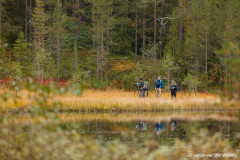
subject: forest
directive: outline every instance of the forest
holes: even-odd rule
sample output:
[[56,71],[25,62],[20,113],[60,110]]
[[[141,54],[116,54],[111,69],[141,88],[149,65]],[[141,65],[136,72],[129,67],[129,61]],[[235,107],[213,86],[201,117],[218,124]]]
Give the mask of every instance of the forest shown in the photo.
[[239,97],[240,91],[239,78],[240,54],[239,50],[240,40],[240,1],[235,0],[130,0],[16,0],[1,0],[0,7],[0,41],[1,45],[0,52],[0,77],[2,85],[10,80],[31,77],[41,84],[53,81],[59,85],[65,84],[104,89],[108,87],[129,90],[133,89],[133,84],[141,78],[149,82],[152,89],[156,79],[160,75],[168,90],[171,80],[175,80],[182,90],[192,90],[212,92],[230,92],[230,98]]
[[137,160],[220,159],[240,160],[240,32],[240,0],[0,0],[0,160]]

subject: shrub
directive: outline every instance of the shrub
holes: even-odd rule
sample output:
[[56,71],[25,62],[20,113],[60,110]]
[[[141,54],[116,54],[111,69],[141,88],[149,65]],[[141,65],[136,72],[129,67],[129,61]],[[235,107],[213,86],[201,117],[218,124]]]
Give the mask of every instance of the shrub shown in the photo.
[[133,83],[136,83],[136,79],[135,74],[132,73],[128,75],[124,75],[122,81],[123,89],[129,91],[134,89],[134,87]]
[[93,79],[91,82],[91,87],[94,89],[106,90],[108,87],[108,81],[106,81],[106,80],[101,82],[101,81],[97,79]]

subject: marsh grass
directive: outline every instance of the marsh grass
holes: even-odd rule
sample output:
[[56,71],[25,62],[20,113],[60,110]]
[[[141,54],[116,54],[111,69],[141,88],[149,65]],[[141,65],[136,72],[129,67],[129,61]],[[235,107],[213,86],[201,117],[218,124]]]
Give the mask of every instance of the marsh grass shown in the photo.
[[141,121],[152,122],[161,121],[165,121],[169,122],[172,120],[177,120],[192,121],[190,122],[197,121],[215,120],[220,121],[238,121],[238,114],[234,113],[211,113],[199,112],[195,113],[191,112],[187,113],[165,113],[167,112],[161,113],[149,113],[144,112],[146,113],[129,113],[113,114],[109,113],[93,114],[89,114],[69,113],[71,114],[64,113],[60,114],[59,117],[61,121],[65,122],[72,121],[70,122],[83,121],[94,121],[96,120],[114,122],[122,122]]
[[58,97],[55,97],[55,100],[61,102],[63,105],[62,109],[65,110],[71,109],[73,110],[92,111],[96,110],[97,111],[102,111],[100,110],[107,111],[152,111],[175,110],[185,110],[218,109],[239,109],[239,102],[222,102],[219,96],[213,94],[203,93],[198,93],[196,97],[193,95],[189,97],[187,93],[178,93],[178,100],[171,100],[169,93],[164,92],[161,98],[156,98],[154,92],[150,92],[150,96],[146,98],[142,99],[136,96],[134,96],[132,92],[127,92],[118,90],[98,91],[89,90],[84,93],[82,97],[76,97],[71,95],[67,95]]
[[59,122],[63,123],[74,122],[82,122],[97,121],[95,120],[102,121],[106,121],[115,123],[116,122],[130,122],[134,121],[157,122],[170,122],[171,120],[190,121],[190,122],[211,120],[216,121],[229,121],[233,122],[233,121],[237,122],[239,119],[239,114],[235,112],[172,112],[174,113],[168,112],[158,112],[152,113],[154,112],[126,113],[60,113],[56,114],[51,112],[47,112],[43,115],[35,115],[31,113],[19,114],[5,114],[0,124],[0,127],[8,126],[10,124],[15,123],[23,125],[38,124],[43,122],[47,124],[57,123]]
[[[154,91],[150,92],[149,97],[143,99],[136,96],[134,96],[133,92],[128,92],[120,90],[108,90],[104,91],[94,90],[86,90],[82,96],[76,96],[70,93],[67,93],[63,95],[56,95],[50,94],[47,101],[41,107],[50,110],[58,109],[65,112],[68,111],[88,111],[86,112],[101,111],[121,112],[124,111],[150,111],[155,112],[155,111],[178,110],[219,110],[223,109],[230,110],[240,110],[240,103],[236,101],[228,102],[223,102],[219,96],[214,94],[206,93],[197,93],[196,97],[195,95],[188,96],[188,94],[183,92],[179,92],[176,100],[171,100],[169,93],[165,92],[163,93],[161,98],[156,98]],[[32,93],[26,90],[22,90],[17,97],[13,95],[16,93],[9,92],[10,98],[6,101],[2,101],[0,108],[2,111],[7,110],[21,109],[26,110],[34,106],[38,106],[38,102],[42,97],[35,93]],[[58,104],[57,106],[54,104]]]

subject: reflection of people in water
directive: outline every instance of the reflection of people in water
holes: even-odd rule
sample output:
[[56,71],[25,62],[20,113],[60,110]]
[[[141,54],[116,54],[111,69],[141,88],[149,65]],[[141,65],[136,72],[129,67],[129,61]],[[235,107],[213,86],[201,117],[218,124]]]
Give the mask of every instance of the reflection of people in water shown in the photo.
[[163,123],[161,122],[155,122],[154,125],[155,130],[157,133],[158,136],[164,127]]
[[172,131],[176,130],[177,126],[177,122],[178,124],[177,120],[171,120],[170,123],[171,131],[174,132]]
[[136,126],[136,128],[139,132],[147,130],[147,126],[146,122],[139,121]]

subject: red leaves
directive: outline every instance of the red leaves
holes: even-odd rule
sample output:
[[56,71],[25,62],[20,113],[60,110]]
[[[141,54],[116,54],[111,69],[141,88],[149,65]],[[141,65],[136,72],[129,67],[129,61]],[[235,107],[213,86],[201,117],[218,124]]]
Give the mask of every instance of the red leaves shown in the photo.
[[[36,83],[43,84],[44,86],[49,85],[52,81],[56,86],[63,87],[67,87],[67,81],[68,80],[64,79],[59,80],[59,84],[57,79],[51,80],[48,79],[46,80],[41,81],[43,80],[37,80],[37,79],[33,81]],[[12,80],[12,78],[7,78],[9,79],[0,79],[0,86],[8,86]]]

